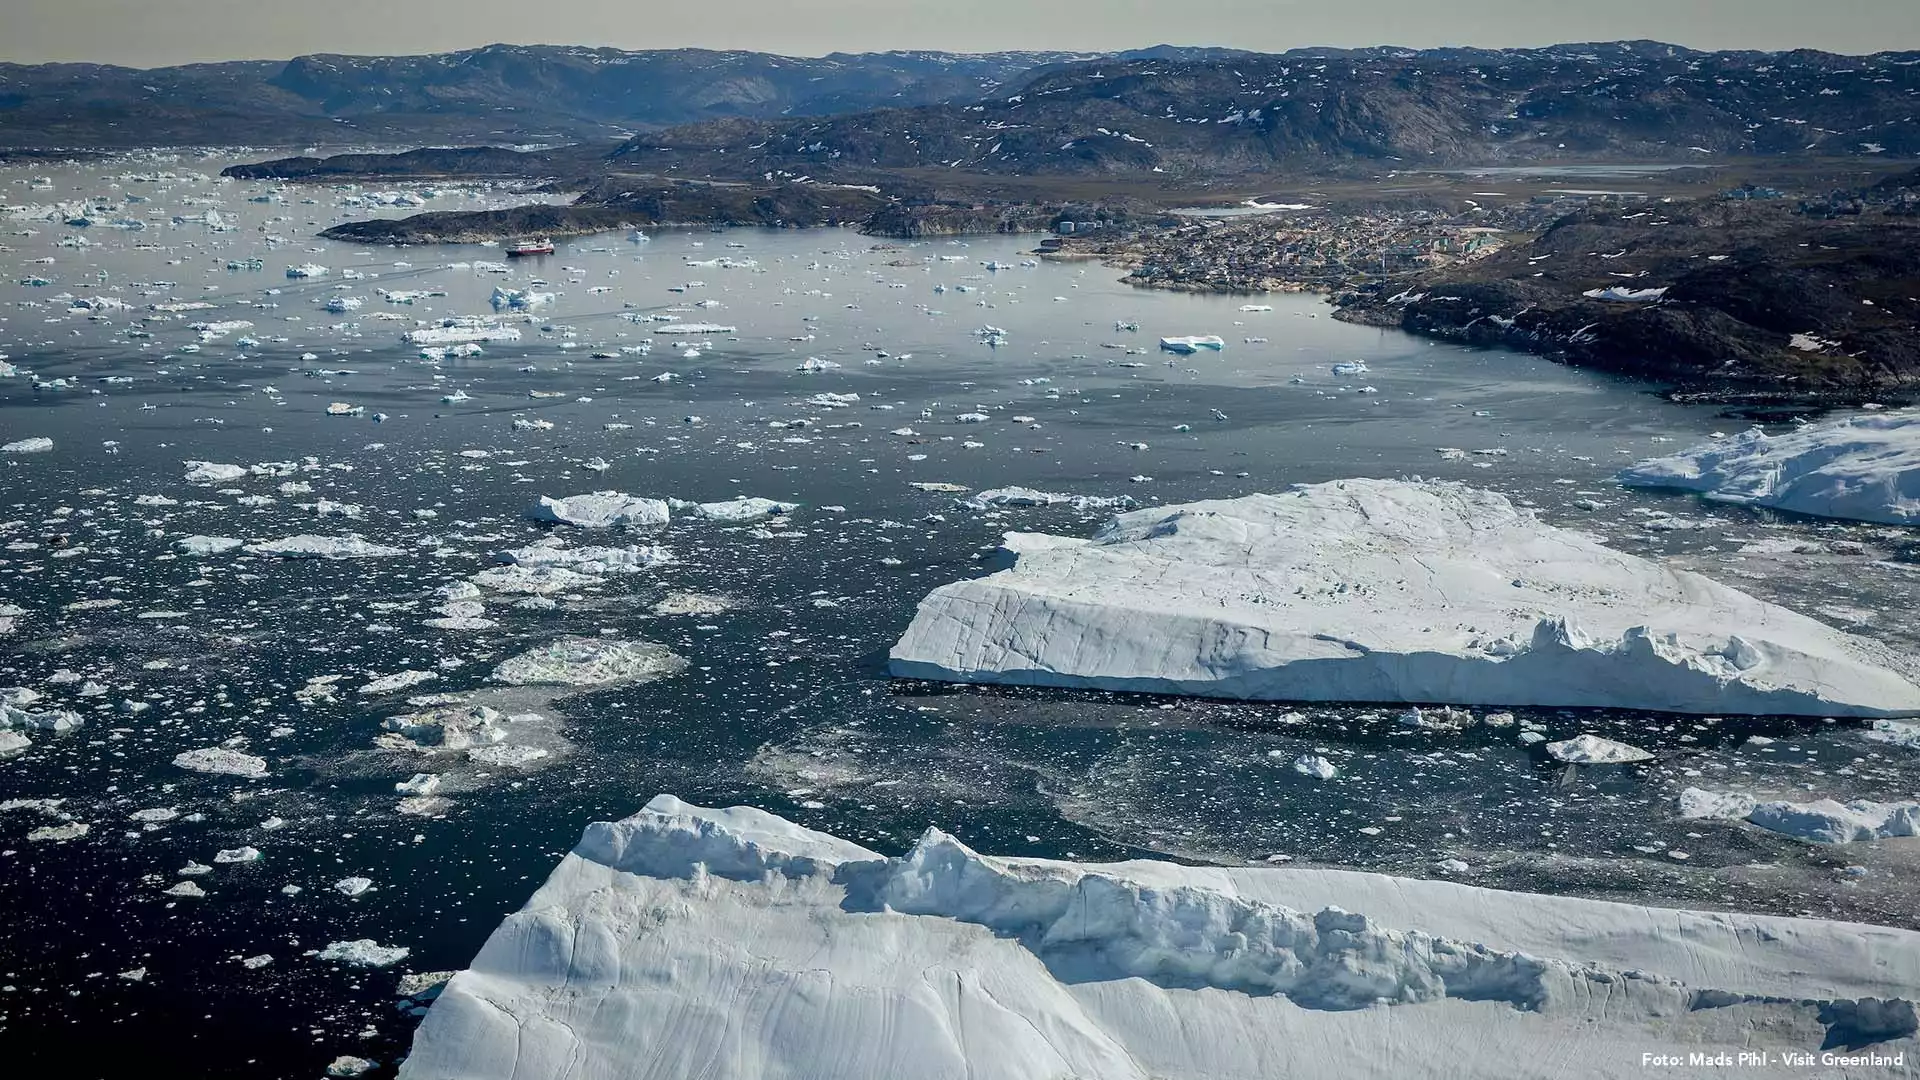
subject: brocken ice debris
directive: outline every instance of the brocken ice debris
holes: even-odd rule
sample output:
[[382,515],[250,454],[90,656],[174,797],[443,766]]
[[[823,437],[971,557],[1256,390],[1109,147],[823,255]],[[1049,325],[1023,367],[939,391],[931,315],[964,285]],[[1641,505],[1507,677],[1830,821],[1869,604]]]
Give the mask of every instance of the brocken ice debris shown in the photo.
[[[705,810],[663,795],[626,821],[593,824],[527,905],[500,925],[467,970],[453,976],[425,1018],[399,1075],[405,1080],[590,1077],[916,1079],[1246,1080],[1317,1075],[1396,1080],[1421,1072],[1382,1045],[1444,1048],[1446,1076],[1561,1077],[1572,1063],[1620,1063],[1599,1075],[1637,1077],[1642,1048],[1678,1038],[1691,1050],[1814,1050],[1836,1037],[1912,1053],[1911,989],[1920,983],[1920,933],[1842,923],[1661,909],[1334,870],[1188,867],[1144,861],[1100,865],[984,856],[934,828],[905,856],[892,859],[754,809]],[[1801,1023],[1774,1023],[1784,1002],[1796,1002]]]
[[173,760],[173,764],[181,768],[203,773],[235,776],[253,779],[263,778],[268,773],[265,759],[224,748],[215,747],[189,751],[178,754]]
[[1809,425],[1778,435],[1769,435],[1757,427],[1731,438],[1716,440],[1669,457],[1642,462],[1618,474],[1621,483],[1635,487],[1673,488],[1693,491],[1717,501],[1768,507],[1811,515],[1901,525],[1920,524],[1920,410],[1859,416]]
[[528,651],[496,665],[491,677],[494,681],[515,685],[599,686],[651,681],[677,674],[686,668],[687,661],[664,646],[652,643],[602,638],[567,637]]
[[1354,480],[1301,487],[1287,494],[1156,508],[1117,516],[1087,544],[1024,553],[1010,570],[941,587],[927,597],[891,654],[891,672],[902,677],[1284,700],[1437,701],[1491,705],[1604,706],[1666,711],[1822,715],[1903,715],[1920,711],[1920,689],[1889,668],[1892,652],[1705,578],[1607,548],[1587,536],[1545,525],[1497,494],[1450,483]]
[[410,948],[381,946],[371,939],[333,942],[317,954],[318,960],[335,962],[357,967],[380,968],[388,967],[406,958],[410,952]]
[[317,558],[330,560],[397,556],[403,553],[400,549],[371,542],[357,536],[332,537],[303,534],[272,541],[264,541],[247,544],[244,549],[250,553],[291,559],[304,558]]

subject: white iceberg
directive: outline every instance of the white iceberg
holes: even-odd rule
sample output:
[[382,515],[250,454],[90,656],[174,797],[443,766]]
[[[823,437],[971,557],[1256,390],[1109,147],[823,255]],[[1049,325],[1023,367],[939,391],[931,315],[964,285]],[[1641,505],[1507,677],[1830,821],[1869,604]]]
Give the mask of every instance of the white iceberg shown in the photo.
[[1196,335],[1192,336],[1173,336],[1160,338],[1159,347],[1164,350],[1181,354],[1191,354],[1203,349],[1219,351],[1224,348],[1224,339],[1216,335]]
[[551,304],[555,298],[553,293],[544,293],[527,290],[515,290],[495,286],[490,298],[490,305],[497,310],[525,310]]
[[785,515],[799,509],[800,504],[757,497],[741,497],[733,500],[705,503],[699,503],[680,500],[669,500],[670,509],[687,517],[726,522],[745,522],[770,516]]
[[1188,867],[1153,861],[1095,864],[983,856],[934,828],[897,859],[754,809],[705,810],[662,795],[628,820],[594,823],[524,908],[501,923],[467,970],[454,974],[428,1013],[398,1074],[404,1080],[589,1077],[1054,1080],[1245,1080],[1305,1076],[1354,1078],[1640,1076],[1645,1048],[1683,1044],[1688,1051],[1815,1051],[1827,1041],[1889,1053],[1915,1053],[1913,999],[1920,982],[1920,932],[1843,923],[1652,908],[1328,869]]
[[186,461],[187,471],[184,478],[189,482],[227,482],[247,477],[252,473],[244,466],[204,461]]
[[1102,497],[1055,493],[1015,486],[981,491],[957,502],[959,506],[974,510],[983,510],[999,507],[1018,507],[1068,505],[1077,510],[1100,509],[1129,509],[1136,505],[1134,500],[1127,496]]
[[220,554],[242,547],[247,541],[236,538],[194,535],[177,540],[175,545],[181,552],[190,556],[202,557]]
[[334,537],[303,534],[278,540],[249,543],[243,549],[249,553],[290,559],[305,558],[316,558],[332,560],[396,556],[403,553],[400,549],[374,543],[357,536]]
[[189,770],[208,774],[237,776],[252,779],[262,778],[267,775],[266,759],[225,748],[215,747],[182,752],[173,759],[174,766]]
[[18,454],[50,452],[54,447],[53,439],[45,437],[31,437],[0,444],[0,453],[14,453]]
[[410,948],[381,946],[371,939],[332,942],[317,954],[318,959],[356,967],[377,968],[389,967],[406,958],[410,953]]
[[589,528],[608,528],[616,526],[654,526],[667,524],[670,518],[669,504],[663,500],[630,496],[616,491],[606,491],[556,499],[544,496],[525,512],[530,519]]
[[1672,456],[1642,462],[1620,473],[1617,480],[1628,486],[1690,490],[1717,501],[1774,508],[1809,515],[1901,525],[1920,524],[1920,409],[1858,416],[1805,426],[1779,435],[1769,435],[1757,427],[1730,438],[1712,441]]
[[1615,707],[1680,712],[1887,716],[1920,712],[1920,689],[1895,671],[1908,661],[1889,650],[1702,577],[1605,547],[1589,536],[1545,525],[1500,495],[1453,483],[1353,480],[1301,487],[1286,494],[1153,508],[1116,516],[1085,544],[1030,551],[998,574],[942,586],[927,597],[891,654],[891,673],[902,677],[1264,699]]
[[1547,743],[1545,749],[1549,756],[1558,761],[1571,764],[1630,764],[1653,760],[1654,755],[1637,747],[1589,734],[1583,734],[1569,740]]
[[704,335],[737,333],[737,326],[695,322],[693,323],[674,323],[657,326],[651,331],[657,335]]

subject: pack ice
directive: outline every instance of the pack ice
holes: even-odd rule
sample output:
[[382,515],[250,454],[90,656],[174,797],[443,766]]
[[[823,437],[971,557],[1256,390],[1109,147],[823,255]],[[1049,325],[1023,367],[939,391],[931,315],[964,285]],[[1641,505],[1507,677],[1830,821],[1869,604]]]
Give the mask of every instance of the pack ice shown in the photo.
[[1772,437],[1758,428],[1668,457],[1642,462],[1620,473],[1618,479],[1627,486],[1673,488],[1698,492],[1713,500],[1768,507],[1817,516],[1904,525],[1920,524],[1920,410],[1871,414],[1806,426]]
[[1487,705],[1600,706],[1684,712],[1820,715],[1903,715],[1920,711],[1920,689],[1901,674],[1910,659],[1700,576],[1607,548],[1586,535],[1547,526],[1499,494],[1451,483],[1348,479],[1287,492],[1140,510],[1115,516],[1090,541],[1022,542],[1011,569],[940,587],[927,597],[891,654],[890,671],[901,677],[1283,700],[1448,702]]
[[508,917],[433,1004],[399,1073],[403,1080],[678,1077],[982,1080],[1250,1080],[1269,1077],[1643,1077],[1642,1049],[1773,1050],[1772,1062],[1741,1075],[1798,1076],[1777,1051],[1835,1047],[1915,1054],[1914,987],[1920,986],[1920,933],[1845,923],[1660,909],[1343,871],[1283,868],[1198,868],[1147,861],[1095,864],[983,856],[935,828],[897,859],[748,807],[709,811],[662,795],[625,821],[594,823],[522,911]]

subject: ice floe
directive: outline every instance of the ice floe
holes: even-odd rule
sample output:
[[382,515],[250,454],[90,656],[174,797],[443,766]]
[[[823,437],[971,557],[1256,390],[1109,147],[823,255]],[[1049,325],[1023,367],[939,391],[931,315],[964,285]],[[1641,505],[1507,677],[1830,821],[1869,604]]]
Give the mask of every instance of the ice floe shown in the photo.
[[1774,436],[1757,427],[1728,438],[1715,440],[1672,456],[1642,462],[1618,474],[1620,482],[1629,486],[1689,490],[1718,501],[1774,508],[1817,516],[1904,525],[1920,524],[1920,410],[1858,416],[1808,425]]
[[511,685],[550,685],[592,687],[654,681],[684,671],[688,662],[667,647],[653,643],[603,638],[568,637],[540,646],[501,662],[492,672],[492,680]]
[[267,762],[262,758],[225,748],[215,747],[182,752],[173,759],[173,764],[181,768],[197,772],[257,779],[267,775]]
[[613,490],[554,499],[543,495],[526,513],[533,520],[591,528],[609,528],[617,526],[653,526],[666,524],[670,517],[669,506],[665,500],[630,496]]
[[1890,667],[1904,657],[1703,577],[1608,548],[1586,535],[1548,526],[1501,495],[1452,483],[1354,480],[1299,487],[1290,493],[1140,510],[1113,518],[1089,543],[1025,552],[1009,570],[941,587],[927,597],[891,654],[891,672],[904,677],[1272,699],[1623,707],[1666,711],[1895,716],[1920,711],[1920,689]]

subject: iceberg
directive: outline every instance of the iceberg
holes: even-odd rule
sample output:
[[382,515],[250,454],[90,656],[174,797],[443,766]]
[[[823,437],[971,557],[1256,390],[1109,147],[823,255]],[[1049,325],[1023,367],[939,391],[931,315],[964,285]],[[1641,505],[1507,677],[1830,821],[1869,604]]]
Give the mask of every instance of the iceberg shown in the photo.
[[551,304],[554,300],[554,294],[495,287],[490,298],[490,304],[496,310],[525,310]]
[[1026,548],[1008,570],[939,587],[926,597],[890,656],[892,675],[934,680],[1089,688],[1249,699],[1615,707],[1689,713],[1893,716],[1920,713],[1920,689],[1901,674],[1910,661],[1894,651],[1694,574],[1608,548],[1589,536],[1546,525],[1496,493],[1444,482],[1350,480],[1298,487],[1290,493],[1144,509],[1115,516],[1086,544]]
[[484,320],[458,317],[445,319],[436,325],[409,331],[402,335],[404,342],[411,345],[448,345],[519,340],[522,334],[517,328],[500,326]]
[[756,497],[743,497],[732,500],[706,503],[677,500],[669,500],[670,509],[687,517],[724,522],[745,522],[772,516],[784,516],[798,509],[801,504]]
[[1216,335],[1199,335],[1197,336],[1182,336],[1162,337],[1159,341],[1159,347],[1163,350],[1185,355],[1195,353],[1201,349],[1220,350],[1224,348],[1224,339]]
[[657,335],[700,335],[737,333],[737,326],[694,322],[696,323],[672,323],[654,327],[652,332]]
[[593,823],[522,910],[508,917],[433,1002],[398,1073],[402,1080],[591,1077],[1061,1080],[1256,1080],[1297,1076],[1640,1077],[1645,1047],[1816,1052],[1824,1044],[1915,1052],[1914,987],[1920,985],[1920,932],[1836,922],[1661,909],[1330,869],[1188,867],[1153,861],[1100,864],[985,856],[936,828],[895,859],[752,808],[701,809],[664,794],[624,821]]
[[1618,474],[1618,481],[1630,487],[1679,489],[1696,492],[1716,501],[1773,508],[1808,515],[1899,525],[1920,524],[1920,410],[1904,410],[1807,425],[1779,435],[1769,435],[1757,427],[1734,437],[1715,441],[1666,457],[1642,462]]
[[496,666],[491,676],[494,681],[516,686],[547,685],[594,687],[651,682],[673,676],[686,669],[688,661],[664,646],[648,642],[603,638],[567,637],[509,658]]
[[247,553],[291,559],[316,558],[333,560],[359,558],[388,557],[403,554],[401,549],[374,543],[357,536],[333,537],[304,534],[278,540],[249,543],[243,548]]
[[0,444],[0,453],[14,453],[18,454],[50,452],[54,447],[53,439],[45,437],[31,437]]
[[1668,291],[1667,287],[1635,289],[1619,285],[1585,291],[1581,294],[1585,297],[1609,302],[1648,303],[1660,301]]
[[525,512],[529,519],[588,528],[608,528],[616,526],[654,526],[667,524],[670,518],[669,504],[663,500],[630,496],[616,491],[606,491],[556,499],[544,496]]

